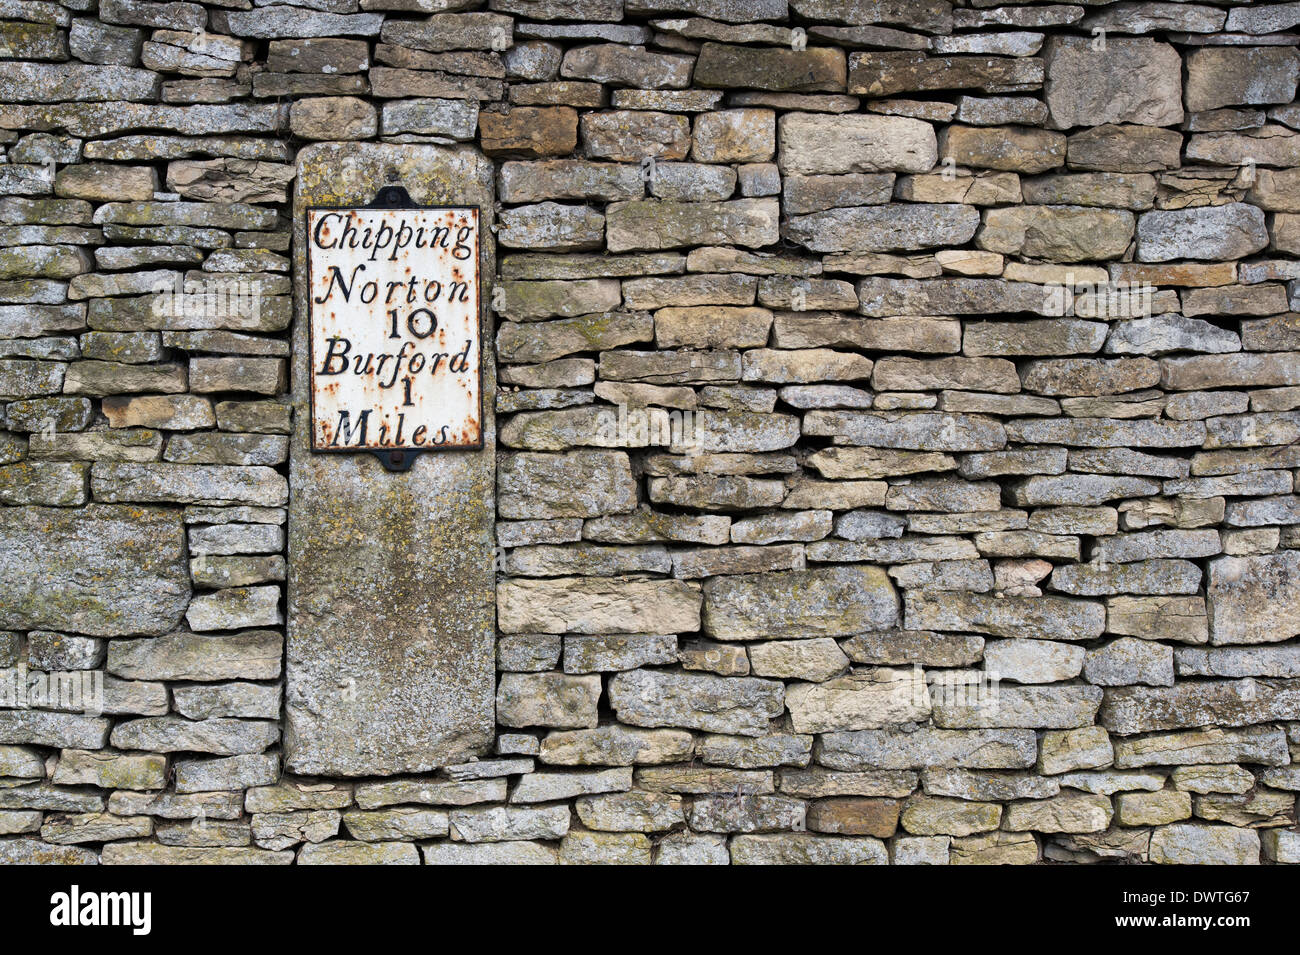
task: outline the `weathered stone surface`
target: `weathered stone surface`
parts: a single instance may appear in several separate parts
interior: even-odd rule
[[[787,213],[805,214],[840,207],[887,203],[892,195],[895,177],[888,173],[849,173],[843,174],[801,175],[789,174],[785,177],[782,193],[783,207]]]
[[[959,865],[1033,865],[1039,861],[1039,847],[1035,836],[1030,833],[993,832],[987,834],[953,839],[950,852],[950,864]]]
[[[1039,85],[1043,78],[1043,63],[1041,59],[988,56],[928,56],[920,52],[873,52],[854,53],[850,56],[848,92],[880,97],[898,93],[963,88],[975,88],[987,91],[1026,84]]]
[[[1187,78],[1186,101],[1188,109],[1194,111],[1214,110],[1226,106],[1250,104],[1288,103],[1293,100],[1300,71],[1293,57],[1287,56],[1284,47],[1235,48],[1231,47],[1207,47],[1193,50],[1187,56]]]
[[[1113,477],[1101,475],[1084,475],[1086,476],[1032,477],[1018,484],[1013,491],[1013,500],[1020,505],[1098,505],[1114,499],[1155,494],[1159,491],[1159,483],[1147,479],[1134,477]]]
[[[640,726],[682,726],[716,732],[759,737],[768,731],[768,722],[782,711],[784,696],[781,682],[748,678],[727,678],[701,675],[679,674],[650,670],[637,670],[616,675],[610,683],[610,702],[621,721]]]
[[[736,865],[772,864],[793,865],[842,865],[887,864],[888,856],[884,844],[877,839],[868,837],[821,836],[808,833],[738,835],[731,840],[731,862]]]
[[[215,426],[216,420],[210,400],[190,395],[160,396],[149,395],[129,398],[105,398],[101,407],[113,428],[139,427],[189,429]]]
[[[1044,733],[1040,746],[1040,752],[1037,768],[1039,772],[1052,775],[1084,769],[1094,769],[1108,766],[1113,762],[1114,751],[1108,735],[1103,728],[1090,726],[1068,730],[1052,730]]]
[[[406,134],[420,136],[435,136],[458,140],[472,139],[477,128],[479,114],[477,104],[466,100],[435,98],[416,99],[385,102],[379,122],[384,135]]]
[[[542,762],[558,765],[621,765],[667,763],[683,759],[691,753],[694,739],[690,733],[680,730],[647,730],[613,725],[598,728],[550,732],[541,741],[539,756]]]
[[[279,726],[272,722],[233,719],[185,720],[179,717],[166,716],[136,719],[118,723],[110,736],[114,746],[125,749],[151,750],[157,752],[191,751],[219,755],[232,755],[262,752],[280,738]]]
[[[871,374],[872,364],[870,360],[855,354],[823,349],[789,350],[769,349],[754,349],[744,354],[741,380],[781,384],[826,381],[867,379]]]
[[[1079,675],[1083,667],[1085,651],[1081,648],[1052,641],[1032,640],[1001,640],[987,642],[984,649],[985,666],[989,671],[997,673],[1001,678],[1021,683],[1048,683],[1071,679]]]
[[[1288,762],[1285,737],[1280,730],[1269,726],[1253,726],[1240,729],[1222,728],[1160,734],[1115,741],[1116,767],[1125,768],[1158,765],[1201,764],[1219,764],[1241,762],[1256,762],[1274,765]]]
[[[1295,6],[915,0],[216,0],[211,4],[141,0],[0,1],[0,380],[0,667],[103,681],[102,714],[59,702],[0,710],[0,834],[12,862],[403,862],[540,864],[1293,862],[1300,669],[1298,595],[1300,427],[1300,120]],[[310,369],[293,338],[295,229],[303,205],[367,204],[383,184],[403,184],[417,204],[477,204],[484,213],[486,448],[420,457],[409,472],[387,473],[369,456],[307,456],[301,440]],[[160,284],[211,287],[256,282],[257,305],[159,311]],[[280,605],[289,585],[288,685]]]
[[[843,51],[832,48],[785,49],[762,47],[744,47],[715,43],[706,43],[701,47],[694,71],[693,81],[698,85],[708,87],[749,87],[766,90],[798,92],[843,91],[846,83],[846,65]]]
[[[1002,827],[1010,831],[1035,831],[1047,833],[1070,832],[1096,832],[1104,830],[1109,826],[1113,813],[1110,799],[1104,796],[1082,793],[1063,793],[1046,799],[1015,803],[1007,807]]]
[[[1259,864],[1260,842],[1258,834],[1252,830],[1231,827],[1187,823],[1157,828],[1152,834],[1150,850],[1150,862],[1157,864],[1247,865]]]
[[[648,838],[640,833],[616,833],[584,832],[575,830],[565,835],[561,841],[559,855],[560,864],[575,865],[605,864],[626,865],[649,865],[652,858],[651,844]]]
[[[314,844],[305,844],[298,852],[297,865],[420,865],[420,856],[415,846],[409,843],[391,842],[370,843],[337,839]]]
[[[563,251],[591,249],[599,246],[604,236],[604,216],[584,206],[572,206],[549,202],[528,206],[516,207],[502,212],[499,224],[498,237],[503,247]]]
[[[714,306],[660,308],[654,315],[654,339],[660,347],[696,347],[719,348],[754,347],[766,344],[773,317],[769,310],[762,308]]]
[[[962,350],[964,354],[974,356],[1028,356],[1070,354],[1089,354],[1097,352],[1107,339],[1107,324],[1076,319],[1045,319],[1026,322],[999,322],[985,321],[968,323],[964,329]]]
[[[1261,835],[1262,845],[1266,858],[1278,863],[1287,863],[1294,864],[1300,856],[1300,846],[1295,838],[1296,832],[1271,829],[1264,831]]]
[[[835,799],[819,800],[810,806],[807,813],[807,825],[811,831],[847,835],[867,835],[885,839],[895,834],[900,810],[899,804],[893,800],[847,797]],[[946,851],[943,858],[946,863]]]
[[[1146,212],[1139,217],[1137,229],[1137,258],[1143,262],[1162,262],[1181,258],[1204,259],[1237,259],[1261,250],[1268,242],[1263,213],[1257,208],[1241,203],[1195,209]]]
[[[1203,726],[1244,726],[1285,718],[1300,691],[1300,684],[1287,680],[1216,680],[1180,684],[1167,688],[1125,687],[1108,690],[1099,718],[1103,726],[1120,735]]]
[[[517,803],[546,802],[572,798],[583,795],[626,791],[632,787],[632,770],[626,767],[586,772],[544,772],[524,773],[511,795],[511,801]]]
[[[1119,257],[1127,250],[1134,229],[1134,216],[1127,211],[1090,209],[1079,206],[1026,206],[987,210],[977,241],[981,248],[1005,254],[1018,254],[1060,262],[1089,261]]]
[[[396,809],[373,811],[351,811],[343,814],[342,821],[351,837],[366,842],[381,842],[423,840],[447,836],[449,832],[449,817],[446,811],[401,807]]]
[[[889,172],[928,172],[937,161],[938,151],[933,129],[928,123],[902,117],[863,115],[834,116],[812,113],[790,113],[781,117],[778,126],[779,149],[778,164],[785,175],[802,175]]]
[[[923,721],[929,715],[930,703],[928,692],[918,671],[881,669],[857,672],[825,683],[803,683],[794,685],[787,691],[786,700],[796,732],[809,733],[873,729],[895,724]]]
[[[826,734],[819,739],[815,754],[817,763],[832,769],[851,771],[915,769],[936,766],[1001,769],[1033,767],[1037,752],[1037,741],[1033,731],[1025,729],[954,730],[922,727],[911,733],[876,730]]]
[[[98,463],[91,470],[91,486],[97,499],[110,502],[185,503],[217,505],[230,504],[246,504],[264,506],[278,506],[285,503],[288,491],[284,477],[267,467],[245,467],[210,465]]]
[[[1222,647],[1206,649],[1188,647],[1175,649],[1174,656],[1176,670],[1179,675],[1219,676],[1232,677],[1261,676],[1291,677],[1300,673],[1295,651],[1293,647]]]
[[[506,842],[469,844],[445,842],[422,846],[424,862],[429,865],[553,865],[558,863],[558,850],[544,842],[520,840]]]
[[[700,202],[695,203],[634,201],[612,203],[606,211],[607,246],[611,252],[666,249],[692,245],[734,244],[749,247],[760,247],[777,242],[779,212],[776,200],[760,198],[735,200],[720,203]]]
[[[909,629],[971,631],[1005,637],[1074,640],[1092,639],[1101,634],[1105,621],[1105,608],[1099,603],[1058,597],[1024,598],[1002,597],[960,593],[938,594],[917,593],[905,595],[905,626]]]
[[[1296,613],[1300,603],[1300,555],[1289,551],[1278,554],[1242,557],[1222,557],[1211,562],[1207,596],[1211,642],[1217,644],[1270,643],[1290,639],[1297,631]]]
[[[294,853],[287,851],[274,851],[253,847],[199,847],[169,846],[146,842],[119,842],[107,844],[104,849],[103,864],[110,865],[288,865],[294,863]]]
[[[1006,431],[996,419],[975,415],[949,415],[923,412],[873,413],[812,411],[804,417],[804,434],[845,438],[844,443],[876,448],[946,452],[999,450],[1006,444]]]
[[[596,705],[601,693],[599,676],[578,677],[552,673],[536,674],[504,674],[498,686],[496,695],[497,719],[504,725],[516,727],[542,725],[562,728],[593,727],[596,722]]]
[[[82,842],[107,842],[113,839],[129,839],[146,837],[153,834],[153,821],[145,816],[115,816],[102,812],[86,812],[62,817],[45,823],[40,829],[40,838],[57,846],[67,846]]]
[[[589,636],[572,635],[564,641],[564,670],[568,673],[585,673],[635,669],[636,667],[677,662],[677,639],[674,635],[632,634],[627,636],[613,635]]]
[[[184,557],[184,535],[177,514],[163,510],[93,505],[81,512],[41,508],[5,509],[0,515],[0,532],[10,544],[4,550],[13,559],[0,564],[4,596],[0,601],[0,627],[69,629],[99,636],[165,633],[176,625],[189,600],[190,588]],[[69,590],[69,580],[82,582]]]
[[[1070,165],[1075,168],[1117,173],[1142,173],[1176,168],[1180,162],[1183,138],[1175,131],[1150,126],[1105,124],[1083,130],[1070,136],[1067,143],[1067,154]]]
[[[1106,352],[1114,354],[1160,354],[1173,351],[1192,350],[1204,352],[1230,352],[1240,350],[1241,339],[1234,333],[1220,328],[1206,321],[1174,315],[1167,315],[1121,322],[1114,325],[1106,343]]]
[[[252,160],[224,158],[208,160],[181,160],[168,164],[167,183],[169,189],[189,198],[226,202],[285,202],[288,183],[293,179],[294,169],[286,165]]]
[[[575,148],[578,132],[578,113],[570,107],[521,107],[513,108],[509,113],[484,112],[479,115],[480,142],[487,153],[538,157],[567,154]]]
[[[407,803],[460,806],[491,802],[504,802],[507,794],[506,780],[502,779],[463,782],[410,779],[397,779],[359,785],[356,790],[356,805],[362,809],[376,809],[388,806]],[[345,791],[341,805],[347,805]]]
[[[673,794],[630,792],[598,796],[587,796],[577,800],[576,809],[583,824],[590,829],[605,831],[663,831],[685,822],[681,797]]]
[[[499,609],[501,630],[508,633],[531,632],[558,633],[665,633],[688,632],[699,629],[701,600],[698,585],[674,581],[603,580],[591,578],[559,578],[551,580],[509,580],[500,588]]]
[[[324,37],[354,35],[373,36],[379,33],[383,18],[382,14],[368,13],[334,13],[288,6],[276,6],[270,9],[251,12],[232,12],[227,15],[230,30],[234,35],[264,38],[291,37]]]
[[[981,699],[979,693],[973,691],[965,693],[966,699],[935,700],[933,719],[936,725],[947,728],[1000,727],[1031,727],[1049,729],[1068,729],[1090,724],[1103,697],[1099,687],[1063,685],[1059,686],[1001,686]]]
[[[812,737],[807,735],[787,734],[774,734],[757,738],[722,735],[709,735],[700,740],[699,755],[706,763],[744,768],[757,768],[776,765],[807,766],[811,759]]]
[[[0,745],[38,745],[56,748],[101,749],[107,744],[111,721],[102,717],[37,710],[7,710],[0,713]]]
[[[873,252],[914,250],[935,246],[962,245],[973,236],[980,220],[973,207],[955,204],[911,204],[903,206],[863,206],[790,217],[783,228],[784,236],[817,252]]]
[[[915,662],[923,665],[947,667],[969,666],[981,659],[984,642],[983,638],[975,636],[941,634],[930,631],[900,630],[860,634],[839,644],[844,651],[855,663],[896,665]]]
[[[1189,561],[1156,559],[1125,564],[1099,563],[1063,565],[1053,572],[1052,586],[1061,591],[1084,596],[1100,596],[1120,593],[1153,594],[1173,593],[1178,594],[1194,594],[1200,586],[1201,570]]]
[[[279,634],[272,631],[254,631],[230,636],[203,636],[181,632],[149,639],[112,641],[109,646],[108,671],[125,679],[213,681],[231,679],[273,679],[279,676],[283,640]]]
[[[1101,51],[1087,38],[1053,37],[1046,49],[1047,73],[1045,91],[1053,125],[1060,129],[1127,122],[1153,126],[1177,125],[1183,120],[1181,70],[1178,53],[1173,47],[1148,39],[1109,38]]]
[[[743,577],[710,579],[704,586],[704,630],[712,636],[723,640],[790,638],[815,635],[834,636],[889,627],[897,621],[897,599],[891,584],[879,568],[843,567],[830,569],[754,575]]]
[[[777,795],[748,795],[744,796],[707,796],[694,799],[686,813],[691,829],[703,832],[755,832],[804,828],[806,806],[803,801]]]
[[[212,759],[180,759],[174,763],[177,793],[184,794],[222,790],[235,791],[251,787],[272,785],[280,778],[280,766],[278,754],[252,754]]]
[[[756,676],[786,679],[800,679],[815,682],[821,682],[837,674],[847,667],[849,660],[832,638],[817,638],[812,640],[776,641],[749,646],[748,651],[752,673]]]
[[[1115,803],[1115,818],[1118,823],[1125,826],[1164,825],[1190,818],[1192,811],[1192,797],[1185,792],[1165,791],[1154,793],[1124,793],[1117,796]]]
[[[509,161],[502,163],[499,173],[502,200],[512,202],[534,202],[546,199],[590,199],[603,200],[638,199],[644,195],[644,182],[638,169],[617,163],[600,163],[577,160],[548,160],[535,162]]]
[[[942,131],[938,140],[938,155],[963,167],[1000,170],[1006,172],[1038,174],[1062,166],[1066,160],[1067,144],[1064,134],[1043,130],[1018,127],[950,125]],[[993,183],[976,180],[963,190],[962,201],[979,203],[981,187],[992,191],[996,188]],[[1013,194],[1004,198],[1014,198],[1019,188],[1014,178],[1003,187]],[[994,194],[987,198],[994,200],[1004,197]]]
[[[1108,686],[1122,686],[1134,684],[1169,686],[1174,684],[1173,651],[1165,645],[1135,638],[1123,638],[1089,651],[1084,667],[1085,680],[1095,685]]]
[[[520,518],[596,517],[603,514],[631,511],[636,501],[636,490],[627,456],[624,452],[606,451],[576,451],[562,455],[523,453],[503,456],[497,478],[501,516]]]
[[[901,817],[901,825],[910,833],[921,835],[946,835],[965,836],[996,829],[1002,816],[1002,807],[994,803],[975,802],[920,795],[909,799],[904,806]]]
[[[124,101],[148,101],[157,96],[160,77],[151,71],[119,66],[103,66],[74,63],[49,64],[11,61],[0,65],[0,94],[7,102],[78,102],[111,100]]]
[[[594,159],[603,159],[618,162],[639,162],[646,158],[666,161],[683,160],[687,158],[691,146],[689,121],[684,117],[656,111],[617,111],[609,113],[585,113],[581,120],[581,137],[586,155]],[[568,152],[568,149],[556,149],[555,152]]]
[[[977,387],[991,392],[1012,393],[1020,391],[1020,380],[1013,363],[1003,359],[958,357],[921,360],[889,357],[877,360],[872,377],[872,385],[879,391],[907,391],[973,388]]]

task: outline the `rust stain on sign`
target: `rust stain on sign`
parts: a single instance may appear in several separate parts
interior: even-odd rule
[[[307,210],[312,426],[312,451],[427,451],[482,447],[479,251],[479,210],[473,206],[432,208],[316,208]]]

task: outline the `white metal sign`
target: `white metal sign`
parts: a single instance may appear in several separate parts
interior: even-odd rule
[[[479,251],[479,210],[474,207],[428,208],[316,208],[307,210],[312,426],[312,451],[390,451],[393,462],[409,461],[415,452],[482,447]]]

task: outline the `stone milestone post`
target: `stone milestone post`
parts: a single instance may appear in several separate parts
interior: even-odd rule
[[[469,147],[324,142],[299,152],[294,209],[295,324],[293,338],[294,433],[291,450],[285,763],[298,773],[353,776],[427,771],[485,751],[494,735],[494,377],[487,287],[472,284],[493,274],[493,165]],[[412,207],[456,207],[448,210],[336,213],[319,210],[360,209],[403,188]]]

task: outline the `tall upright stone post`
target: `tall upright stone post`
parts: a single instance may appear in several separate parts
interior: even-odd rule
[[[291,446],[285,764],[292,773],[352,776],[428,771],[482,753],[493,740],[495,592],[494,552],[494,369],[490,312],[482,309],[482,449],[421,453],[407,471],[389,471],[373,453],[313,453],[311,443],[306,209],[368,206],[385,186],[403,186],[416,206],[479,206],[481,216],[480,269],[485,303],[495,255],[491,229],[494,189],[491,163],[471,147],[325,142],[305,148],[298,155],[294,220],[295,322],[293,338],[294,435]]]

